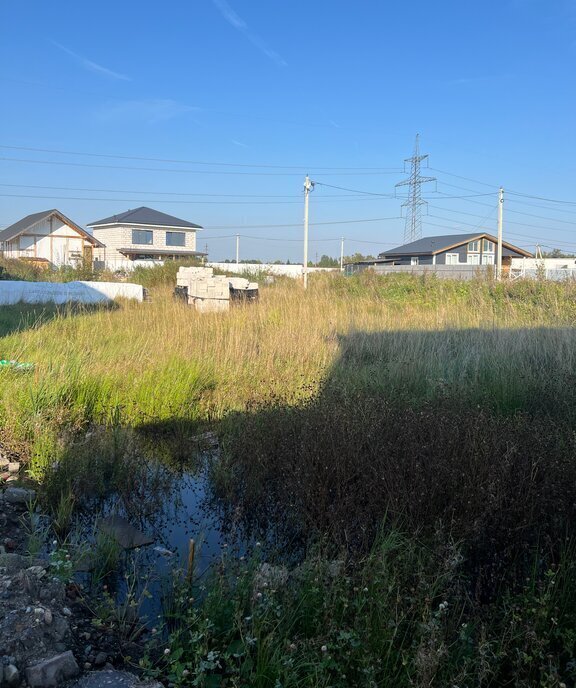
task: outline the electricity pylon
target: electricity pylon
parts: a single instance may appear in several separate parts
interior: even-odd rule
[[[423,177],[420,173],[420,166],[421,162],[428,158],[428,155],[420,155],[419,148],[419,133],[416,137],[413,156],[404,161],[411,164],[411,170],[409,178],[396,184],[396,187],[405,186],[409,186],[409,191],[407,200],[401,206],[407,209],[406,216],[404,238],[404,243],[409,243],[421,238],[422,232],[422,206],[428,205],[426,201],[421,198],[421,187],[423,183],[436,181],[435,177]]]

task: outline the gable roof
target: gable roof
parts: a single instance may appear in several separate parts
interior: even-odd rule
[[[202,226],[175,217],[147,207],[141,207],[100,220],[90,223],[86,226],[97,228],[103,226],[118,224],[140,225],[166,227],[176,227],[186,229],[202,229]]]
[[[7,242],[17,237],[37,224],[54,216],[58,217],[61,221],[73,228],[96,247],[103,247],[104,245],[96,238],[56,209],[52,209],[28,215],[0,232],[0,242]]]
[[[381,253],[378,257],[388,257],[402,255],[434,255],[477,239],[486,238],[497,244],[497,237],[485,232],[474,233],[425,237]],[[532,257],[531,253],[523,249],[503,241],[503,247],[527,257]]]

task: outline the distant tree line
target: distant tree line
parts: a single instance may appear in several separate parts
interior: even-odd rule
[[[318,261],[308,261],[308,267],[337,268],[340,266],[340,259],[323,254]],[[372,255],[364,255],[360,253],[356,253],[348,256],[344,256],[344,263],[354,263],[362,261],[368,261],[377,259]],[[257,259],[243,259],[239,261],[242,264],[262,264],[264,261]],[[269,261],[270,264],[281,265],[279,264],[289,265],[293,263],[288,259],[284,261],[278,259],[273,261]],[[234,259],[226,259],[222,262],[231,264],[236,262]]]

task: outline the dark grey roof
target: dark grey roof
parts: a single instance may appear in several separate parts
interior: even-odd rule
[[[174,227],[194,229],[202,229],[202,226],[175,217],[147,207],[140,207],[101,220],[90,223],[86,226],[98,228],[100,226],[114,224],[130,224],[154,226],[167,227]]]
[[[475,233],[459,234],[424,237],[420,239],[386,251],[379,254],[379,258],[403,255],[409,255],[413,256],[422,255],[430,255],[441,252],[452,247],[456,247],[475,239],[485,237],[496,243],[498,238],[488,233],[484,232],[477,232]],[[522,255],[532,256],[530,253],[507,242],[503,242],[503,246]]]
[[[49,219],[52,215],[56,215],[60,220],[77,230],[83,236],[96,246],[102,247],[103,245],[99,240],[71,220],[57,209],[50,209],[52,210],[43,211],[29,215],[23,218],[0,232],[0,242],[6,242],[15,238],[43,220]]]
[[[171,255],[194,256],[203,256],[207,255],[206,253],[184,249],[159,248],[128,247],[130,248],[122,248],[116,249],[121,253],[128,255],[134,254],[153,255]]]
[[[476,237],[481,236],[478,232],[468,234],[448,235],[425,237],[386,251],[381,254],[387,256],[391,255],[424,254],[431,254],[442,250],[447,247],[457,244],[465,243]]]

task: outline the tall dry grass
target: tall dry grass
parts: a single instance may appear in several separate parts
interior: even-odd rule
[[[495,286],[485,282],[463,283],[418,278],[384,279],[369,275],[351,278],[315,275],[308,292],[289,279],[262,289],[260,303],[232,308],[228,314],[200,314],[171,298],[171,287],[155,289],[152,303],[124,302],[120,308],[70,313],[64,308],[46,318],[36,319],[37,309],[19,309],[22,318],[20,330],[11,319],[12,332],[0,340],[0,357],[35,363],[35,372],[27,378],[5,370],[0,377],[0,422],[13,441],[28,443],[51,427],[56,433],[94,421],[103,423],[113,408],[125,424],[138,425],[180,417],[196,423],[217,420],[234,411],[242,411],[257,400],[273,397],[289,405],[315,395],[328,378],[348,387],[367,387],[385,392],[423,397],[480,390],[507,405],[526,390],[546,386],[552,394],[563,395],[574,372],[574,331],[570,328],[576,317],[576,288],[572,284],[522,283]]]

